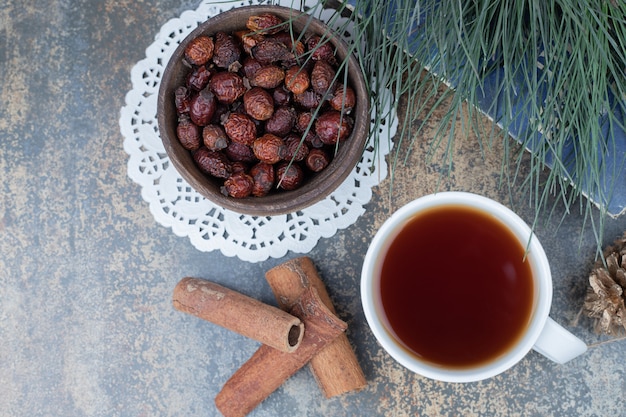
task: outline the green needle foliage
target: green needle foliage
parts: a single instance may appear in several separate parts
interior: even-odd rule
[[[511,187],[525,187],[538,218],[542,212],[552,210],[551,202],[564,203],[567,211],[577,203],[596,234],[599,249],[602,241],[603,219],[614,188],[626,186],[613,182],[614,172],[605,169],[604,155],[614,152],[614,130],[622,129],[626,112],[626,1],[612,0],[353,0],[349,7],[344,3],[332,3],[339,12],[353,12],[357,42],[354,50],[367,74],[376,74],[376,83],[369,86],[375,107],[384,108],[382,89],[392,90],[396,102],[390,104],[394,110],[401,95],[407,99],[407,113],[395,139],[398,151],[404,141],[413,141],[420,136],[408,130],[417,123],[423,129],[436,109],[446,109],[431,146],[432,152],[443,149],[450,165],[458,120],[463,129],[477,133],[483,147],[488,147],[496,137],[504,137],[510,132],[523,146],[504,139],[506,157],[503,163],[503,175]],[[480,129],[479,105],[501,129]],[[519,179],[525,148],[531,150],[530,172]],[[391,168],[407,160],[404,148],[402,154],[396,153]],[[592,213],[593,203],[582,194],[583,190],[599,207],[600,214],[596,219]],[[499,98],[491,103],[485,102],[486,88]],[[626,161],[617,161],[613,169],[620,170]],[[469,117],[463,117],[463,108],[469,109]],[[527,120],[526,126],[520,126],[519,119]],[[507,166],[512,159],[517,166]]]

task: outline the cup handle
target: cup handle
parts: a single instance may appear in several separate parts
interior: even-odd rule
[[[533,347],[534,350],[551,360],[559,364],[563,364],[586,352],[588,346],[581,340],[568,331],[549,317],[548,317],[544,327],[538,339]]]

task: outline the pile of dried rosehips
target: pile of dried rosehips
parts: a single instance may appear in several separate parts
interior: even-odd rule
[[[316,34],[300,38],[289,30],[289,24],[273,14],[262,14],[248,18],[246,29],[232,33],[217,32],[212,36],[198,36],[185,47],[185,60],[190,68],[185,84],[175,90],[175,102],[178,115],[177,135],[183,147],[191,151],[195,162],[201,171],[210,176],[223,180],[222,193],[237,198],[266,195],[274,190],[293,190],[301,186],[307,177],[327,168],[339,144],[350,136],[354,122],[349,114],[355,105],[356,98],[353,88],[342,83],[343,75],[337,77],[337,62],[332,44]]]

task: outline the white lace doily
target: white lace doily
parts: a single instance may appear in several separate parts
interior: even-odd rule
[[[280,258],[288,252],[306,253],[315,247],[320,238],[333,236],[337,231],[352,225],[365,210],[363,206],[371,200],[371,189],[387,176],[386,156],[390,151],[398,122],[391,106],[391,93],[387,99],[378,97],[379,108],[373,106],[372,119],[379,118],[379,142],[375,153],[371,140],[358,165],[340,187],[324,200],[306,209],[291,214],[268,217],[242,215],[217,206],[192,189],[171,164],[160,139],[156,118],[158,89],[161,75],[176,46],[203,21],[233,7],[264,3],[256,0],[227,3],[204,0],[195,11],[186,11],[178,18],[172,19],[163,25],[153,44],[146,49],[146,58],[138,62],[131,70],[132,89],[125,97],[125,106],[121,108],[120,127],[124,138],[124,149],[129,155],[128,176],[142,187],[142,198],[149,203],[150,210],[158,223],[171,228],[177,236],[186,236],[199,251],[212,251],[218,249],[226,256],[236,256],[245,261],[256,262],[265,260],[269,257]],[[313,9],[314,15],[334,28],[347,22],[332,9]],[[293,8],[293,0],[282,0],[276,3]],[[347,43],[352,41],[349,33],[345,33]]]

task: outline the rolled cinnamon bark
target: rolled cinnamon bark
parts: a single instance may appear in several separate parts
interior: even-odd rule
[[[324,395],[328,398],[348,392],[363,389],[367,384],[363,371],[358,362],[353,349],[346,335],[342,334],[313,357],[310,362],[311,369]],[[266,278],[281,308],[288,311],[307,288],[312,287],[316,289],[321,299],[331,312],[336,315],[333,304],[312,260],[308,257],[300,257],[286,262],[273,268],[266,273]]]
[[[291,353],[297,349],[303,338],[304,328],[302,321],[293,315],[282,310],[207,280],[187,277],[183,279],[176,285],[173,295],[173,305],[178,310],[198,317],[270,346],[283,352]]]
[[[280,386],[287,379],[307,363],[321,349],[333,340],[347,328],[347,324],[339,319],[325,306],[314,288],[307,288],[290,310],[291,314],[300,318],[306,327],[306,331],[299,347],[295,352],[288,354],[272,348],[266,345],[262,345],[247,362],[242,365],[225,384],[215,399],[216,406],[225,417],[244,417]]]

